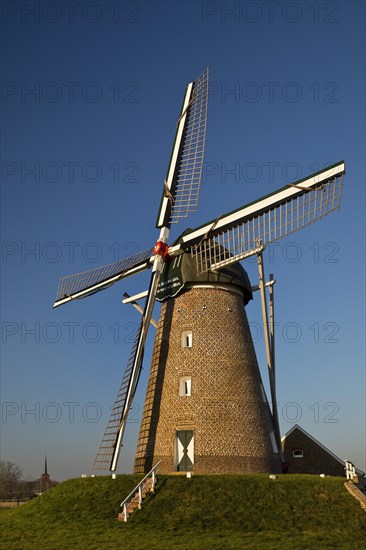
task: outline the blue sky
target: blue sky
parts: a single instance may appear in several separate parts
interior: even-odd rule
[[[205,165],[198,212],[174,230],[172,239],[187,227],[194,227],[341,159],[347,162],[341,211],[268,248],[265,254],[265,271],[276,275],[276,353],[280,422],[283,435],[297,422],[342,459],[350,459],[365,470],[365,160],[365,6],[363,2],[124,2],[108,1],[80,1],[72,8],[63,2],[5,2],[2,6],[2,120],[1,124],[2,270],[1,320],[2,324],[2,420],[1,427],[2,459],[17,463],[30,478],[40,475],[47,452],[50,475],[58,480],[89,473],[122,375],[139,318],[135,309],[121,304],[123,292],[135,293],[146,289],[148,274],[128,279],[93,297],[52,310],[59,277],[106,264],[154,245],[157,235],[155,221],[184,87],[209,64],[211,81]],[[120,462],[120,472],[131,472],[154,332],[150,331],[141,381]],[[267,380],[259,297],[246,306],[263,378]],[[257,283],[256,262],[250,259],[244,263],[253,284]]]

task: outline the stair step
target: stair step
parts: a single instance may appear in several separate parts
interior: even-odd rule
[[[154,488],[156,481],[156,474],[159,470],[157,468],[161,461],[159,461],[154,467],[143,479],[123,502],[120,506],[124,506],[124,508],[117,516],[118,521],[126,521],[129,515],[133,513],[136,508],[141,508],[142,502],[148,493],[154,493]],[[125,518],[125,510],[127,516]]]
[[[133,500],[129,503],[127,505],[127,511],[128,515],[132,514],[136,508],[139,508],[138,495],[135,496]],[[142,499],[144,500],[146,496],[147,493],[152,493],[151,488],[147,489],[142,491]],[[123,510],[120,514],[119,512],[117,519],[123,521],[124,521],[124,512]]]

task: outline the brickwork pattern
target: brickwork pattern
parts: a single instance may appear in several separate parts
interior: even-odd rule
[[[148,472],[157,461],[161,459],[160,473],[173,473],[177,465],[175,442],[176,430],[194,430],[194,473],[217,473],[280,472],[279,454],[274,453],[270,438],[273,427],[269,405],[263,398],[260,386],[261,379],[242,298],[234,289],[208,288],[195,287],[163,303],[156,335],[151,368],[137,448],[135,463],[135,473]],[[192,384],[191,397],[179,397],[179,378],[191,375]],[[189,348],[182,347],[182,331],[193,331],[193,346]]]
[[[339,476],[345,476],[344,464],[339,462],[330,454],[308,437],[300,430],[296,428],[293,432],[286,437],[283,448],[284,457],[289,465],[289,473],[298,473],[321,474]],[[293,458],[293,451],[299,449],[303,449],[303,458]]]

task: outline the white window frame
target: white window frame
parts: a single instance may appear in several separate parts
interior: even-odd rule
[[[293,449],[292,454],[293,458],[302,458],[304,457],[303,450],[304,449]]]
[[[191,348],[193,345],[193,335],[192,330],[187,330],[182,332],[181,340],[181,344],[182,348]]]
[[[179,397],[191,397],[192,387],[192,380],[191,376],[184,376],[179,378]]]

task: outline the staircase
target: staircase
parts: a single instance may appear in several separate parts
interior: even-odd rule
[[[141,509],[143,500],[147,493],[154,493],[155,486],[157,481],[156,475],[159,471],[158,467],[161,461],[159,461],[150,471],[138,484],[133,490],[125,499],[121,504],[122,512],[119,513],[117,519],[121,521],[127,522],[128,518],[133,512],[136,508]]]

